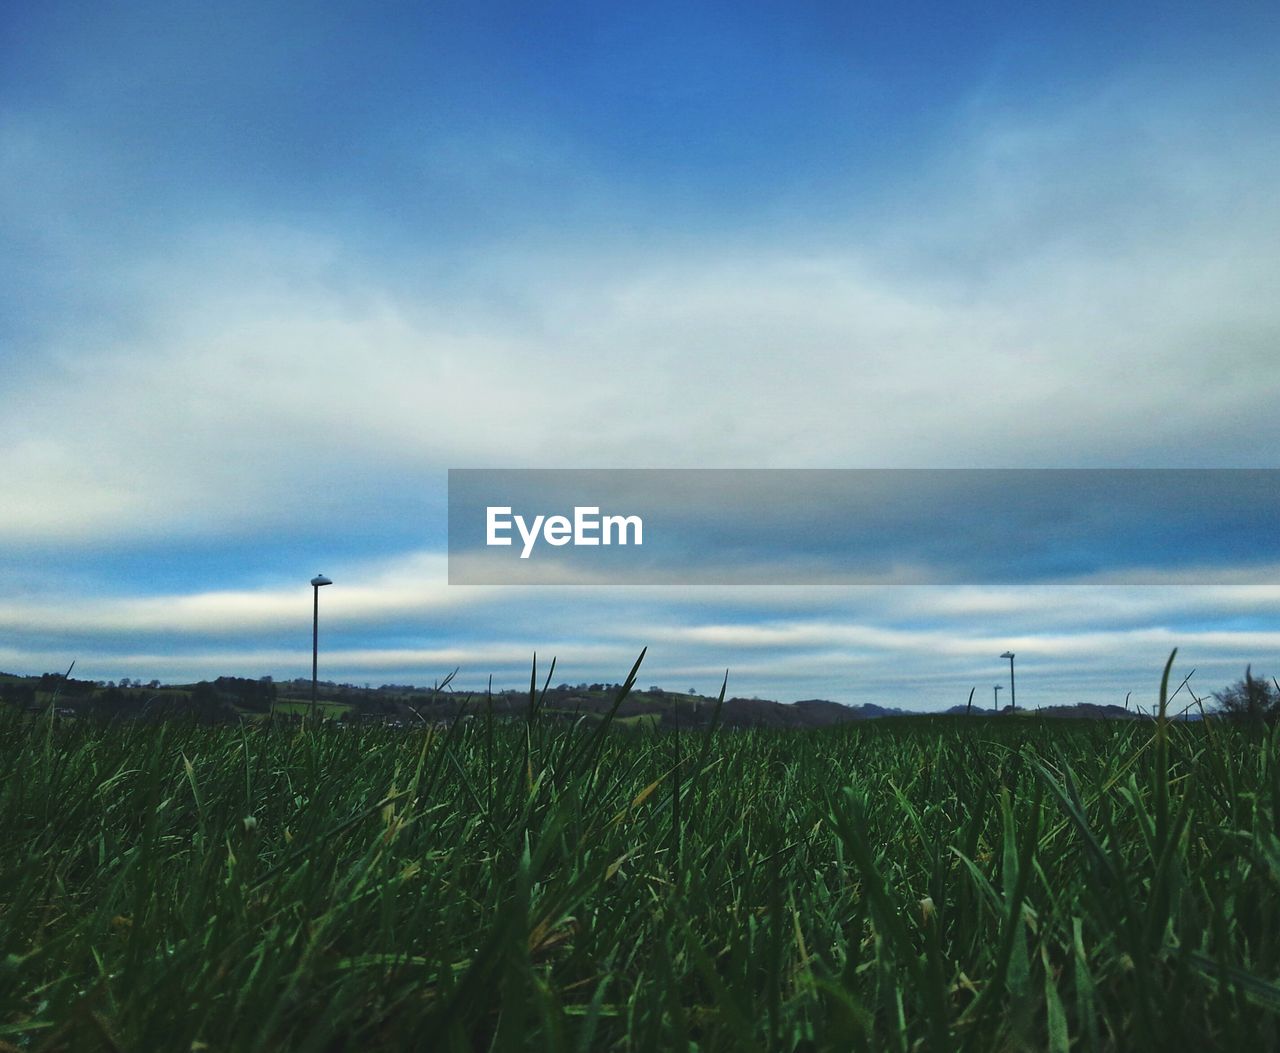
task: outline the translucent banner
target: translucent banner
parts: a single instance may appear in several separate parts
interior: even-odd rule
[[[1056,582],[1152,584],[1270,583],[1280,580],[1280,469],[455,469],[449,471],[449,580],[451,584],[764,585],[1004,584]]]

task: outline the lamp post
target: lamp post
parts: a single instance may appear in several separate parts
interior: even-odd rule
[[[1016,710],[1016,690],[1014,678],[1014,653],[1010,651],[1006,651],[999,657],[1008,659],[1010,664],[1011,694],[1011,710]]]
[[[314,726],[317,715],[317,680],[318,658],[318,593],[321,586],[329,585],[333,582],[322,574],[317,574],[310,582],[313,587],[313,654],[311,700],[310,712],[311,722]]]
[[[997,684],[993,686],[993,704],[995,712],[999,713],[998,702],[998,692],[1002,689],[1002,685]]]

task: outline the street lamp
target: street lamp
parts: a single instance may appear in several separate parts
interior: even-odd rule
[[[997,684],[993,686],[993,703],[996,714],[999,712],[998,703],[998,692],[1002,689],[1002,685]]]
[[[1016,690],[1014,678],[1014,653],[1010,651],[1006,651],[999,657],[1008,659],[1010,663],[1011,693],[1011,710],[1016,710]]]
[[[333,584],[330,579],[321,574],[317,574],[310,583],[313,587],[313,655],[311,701],[310,713],[312,725],[316,722],[317,710],[317,677],[318,655],[318,593],[321,586]]]

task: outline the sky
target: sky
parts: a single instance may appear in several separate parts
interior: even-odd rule
[[[447,470],[461,468],[1274,468],[1280,444],[1280,198],[1280,9],[1269,3],[875,4],[466,4],[58,3],[3,6],[0,19],[0,670],[28,674],[67,668],[88,679],[310,675],[311,576],[322,571],[321,678],[358,683],[434,683],[456,668],[461,689],[527,684],[534,653],[557,682],[621,681],[643,647],[642,684],[729,694],[935,708],[992,697],[1016,651],[1019,705],[1153,700],[1170,650],[1201,696],[1253,671],[1280,674],[1280,575],[1241,551],[1205,583],[1172,566],[1162,583],[809,586],[449,586]],[[1216,509],[1192,491],[1186,505],[1212,525]]]

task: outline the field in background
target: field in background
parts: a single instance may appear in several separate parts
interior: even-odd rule
[[[293,716],[306,716],[310,711],[310,702],[305,700],[281,700],[274,703],[272,708],[275,714]],[[316,707],[321,717],[328,719],[335,719],[355,708],[351,705],[339,703],[323,702],[318,701]]]
[[[1280,1034],[1280,733],[1250,736],[1224,725],[939,718],[890,719],[823,729],[616,734],[597,718],[572,727],[531,702],[523,720],[465,719],[446,729],[36,720],[0,715],[0,1038],[12,1048],[57,1050],[502,1049],[558,1050],[1051,1049],[1277,1048]]]

